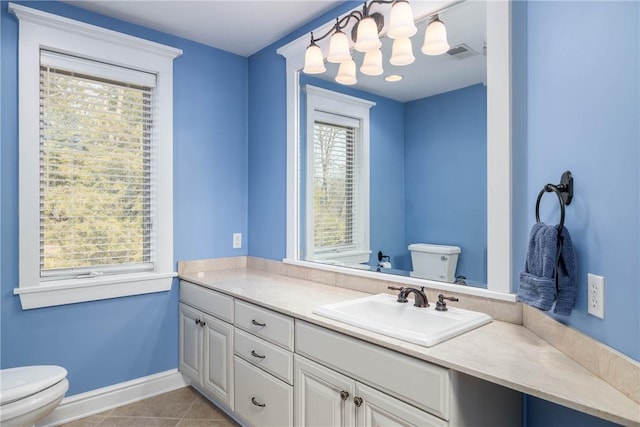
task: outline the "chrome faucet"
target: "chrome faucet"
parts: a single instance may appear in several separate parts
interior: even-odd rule
[[[407,297],[410,293],[414,293],[414,306],[419,307],[429,307],[428,299],[424,291],[424,286],[419,290],[415,288],[407,287],[397,287],[389,286],[388,289],[400,291],[397,298],[397,302],[403,303],[407,303],[408,301]]]

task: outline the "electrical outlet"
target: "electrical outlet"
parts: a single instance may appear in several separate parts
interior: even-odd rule
[[[242,247],[242,233],[233,233],[233,247],[234,249],[238,249]]]
[[[604,319],[604,277],[588,273],[588,313],[599,318]]]

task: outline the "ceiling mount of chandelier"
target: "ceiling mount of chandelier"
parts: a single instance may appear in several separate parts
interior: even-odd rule
[[[374,5],[385,4],[392,4],[388,31],[386,35],[393,40],[392,53],[389,62],[393,65],[401,66],[410,64],[415,61],[410,37],[417,33],[412,10],[407,0],[373,0],[364,4],[362,10],[356,10],[341,18],[337,18],[334,26],[320,37],[315,37],[311,32],[311,41],[306,51],[303,72],[307,74],[320,74],[326,71],[322,49],[316,43],[330,36],[329,51],[326,60],[331,63],[340,64],[338,73],[335,79],[338,83],[349,85],[356,84],[356,65],[351,54],[351,44],[344,30],[352,20],[356,22],[350,31],[354,49],[365,54],[359,71],[367,75],[376,76],[383,73],[383,56],[381,50],[380,32],[384,26],[384,14],[377,12],[371,13],[371,9]],[[432,18],[426,30],[424,44],[421,50],[425,55],[439,55],[449,50],[446,28],[436,13]]]

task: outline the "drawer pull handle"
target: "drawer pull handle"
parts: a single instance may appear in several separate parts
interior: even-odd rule
[[[343,391],[340,392],[340,396],[342,401],[346,401],[347,400],[349,396],[349,392],[343,390]]]
[[[266,326],[266,323],[261,323],[257,321],[254,319],[252,319],[251,323],[256,326],[262,327]]]
[[[252,397],[251,400],[252,404],[259,407],[264,407],[267,405],[264,403],[260,403],[254,398],[256,397]]]
[[[251,354],[252,356],[258,358],[263,359],[267,356],[264,355],[261,355],[257,353],[253,350],[252,349]]]
[[[362,405],[363,401],[364,400],[360,397],[356,396],[355,398],[354,396],[354,403],[356,407],[360,407]]]

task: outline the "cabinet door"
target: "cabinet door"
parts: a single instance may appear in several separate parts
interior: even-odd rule
[[[443,420],[414,407],[372,388],[357,382],[356,389],[356,399],[359,405],[356,411],[356,427],[444,427],[449,424]]]
[[[200,312],[184,304],[180,304],[179,317],[179,366],[182,373],[188,376],[196,383],[200,385],[202,381],[201,373],[202,337],[202,329],[200,325],[200,320],[202,316]]]
[[[347,377],[295,354],[294,359],[294,391],[295,425],[301,427],[324,427],[328,426],[345,427],[353,425],[355,408],[353,401],[355,382]]]
[[[225,403],[232,409],[233,409],[233,326],[210,316],[204,315],[202,324],[204,333],[203,342],[204,351],[203,354],[203,379],[202,386],[205,392],[209,393],[215,398]]]

